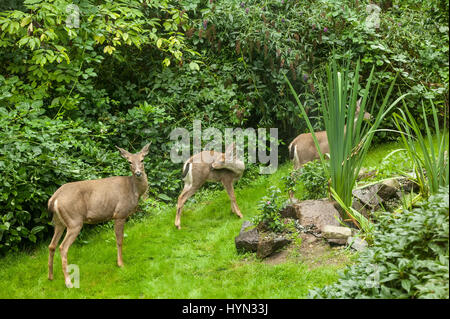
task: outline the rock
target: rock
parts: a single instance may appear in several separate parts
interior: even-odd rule
[[[302,243],[309,244],[311,244],[316,242],[320,240],[320,239],[315,236],[311,234],[305,233],[300,233],[300,237],[302,241]]]
[[[354,189],[352,192],[353,196],[358,200],[362,207],[358,207],[358,203],[354,201],[351,206],[362,213],[361,208],[367,209],[372,212],[380,208],[380,204],[384,201],[377,194],[381,184],[373,184],[375,185],[370,185],[366,187],[358,189]]]
[[[343,239],[326,239],[328,243],[338,245],[345,245],[347,243],[347,239],[341,238]]]
[[[352,231],[350,228],[346,227],[327,225],[326,225],[321,229],[322,233],[322,236],[328,239],[346,239],[352,235]]]
[[[367,179],[377,174],[377,170],[372,170],[368,171],[365,167],[361,168],[361,169],[357,178],[357,182],[358,181],[362,180]]]
[[[296,209],[294,204],[287,204],[280,212],[281,217],[284,218],[292,218],[296,219],[298,218]]]
[[[391,199],[395,197],[397,197],[397,193],[399,189],[401,186],[398,180],[394,178],[392,178],[382,182],[377,193],[378,196],[384,201],[390,200]]]
[[[306,200],[296,204],[293,206],[295,207],[300,224],[305,227],[313,225],[320,230],[323,226],[327,225],[336,226],[340,226],[339,219],[340,221],[340,214],[335,208],[332,202],[327,199],[321,199],[319,200]]]
[[[418,193],[420,190],[420,186],[416,183],[410,179],[404,178],[397,179],[401,185],[401,189],[406,193],[411,193],[411,191]]]
[[[250,221],[244,221],[239,234],[235,239],[235,245],[238,252],[256,252],[257,250],[259,239],[259,234],[257,228],[247,229],[254,226]]]
[[[257,246],[257,257],[262,259],[268,256],[269,256],[278,250],[291,243],[292,240],[281,235],[269,235],[263,237],[261,236]]]
[[[369,207],[364,206],[359,199],[355,197],[356,198],[353,198],[352,206],[351,207],[361,213],[364,217],[369,218],[371,214],[371,208]]]
[[[365,250],[368,246],[368,244],[365,240],[358,237],[348,237],[347,242],[347,243],[349,246],[357,251],[361,251]]]

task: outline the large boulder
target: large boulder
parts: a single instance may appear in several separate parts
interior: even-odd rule
[[[277,234],[269,232],[259,232],[257,227],[248,221],[244,221],[239,234],[235,239],[235,245],[238,252],[256,252],[259,258],[264,258],[269,256],[278,250],[291,243],[291,239],[286,237],[286,234]]]
[[[339,219],[340,221],[340,215],[334,206],[333,202],[332,202],[327,199],[320,199],[318,200],[306,200],[298,203],[294,205],[297,213],[297,217],[301,225],[305,227],[313,225],[321,231],[325,225],[340,226]]]

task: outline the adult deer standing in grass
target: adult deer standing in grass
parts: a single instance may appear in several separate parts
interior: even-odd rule
[[[245,169],[245,164],[236,158],[236,147],[233,142],[224,153],[213,151],[203,151],[190,157],[185,163],[183,167],[183,175],[184,187],[178,198],[177,209],[175,221],[175,225],[179,230],[181,227],[181,215],[184,204],[206,181],[221,182],[226,190],[231,202],[231,209],[239,218],[243,217],[237,204],[233,186],[234,181],[239,180]]]
[[[148,183],[144,168],[144,158],[148,153],[150,144],[146,144],[137,154],[132,154],[125,150],[116,146],[122,156],[129,162],[132,176],[118,176],[94,180],[81,181],[64,184],[55,192],[48,202],[48,209],[53,215],[54,235],[49,246],[48,276],[49,281],[53,279],[53,259],[56,247],[65,229],[67,229],[66,235],[59,248],[62,261],[62,267],[66,286],[71,288],[72,284],[67,269],[67,255],[70,247],[79,233],[84,223],[93,224],[114,219],[115,225],[115,232],[117,244],[117,263],[119,267],[123,267],[122,250],[124,224],[127,218],[136,211],[140,197],[145,194],[148,188]]]
[[[311,133],[304,133],[299,135],[290,143],[289,148],[289,154],[290,158],[293,162],[294,168],[295,170],[299,169],[306,163],[313,160],[321,158],[320,157],[316,147]],[[327,131],[319,131],[315,133],[322,155],[330,152],[329,147],[327,135]],[[357,106],[355,114],[355,122],[357,121],[360,111],[360,104],[362,100],[361,97],[357,102]],[[364,112],[363,120],[371,120],[371,114],[367,112]]]

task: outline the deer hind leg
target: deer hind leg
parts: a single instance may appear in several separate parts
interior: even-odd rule
[[[181,221],[181,215],[183,207],[185,203],[198,189],[201,185],[199,186],[195,186],[191,184],[185,184],[183,191],[181,193],[178,198],[177,207],[177,211],[175,221],[175,225],[179,230],[181,227],[180,225]]]
[[[64,231],[65,227],[64,225],[54,219],[54,234],[50,244],[48,247],[49,248],[48,269],[48,278],[49,280],[53,280],[53,273],[54,255],[56,248],[57,245]]]
[[[242,213],[241,213],[236,201],[233,184],[233,180],[231,179],[226,179],[222,180],[222,182],[223,185],[226,190],[231,202],[231,208],[234,213],[241,218],[243,217]]]
[[[119,219],[115,220],[115,226],[114,226],[116,238],[117,246],[117,254],[118,252],[117,259],[117,264],[119,267],[123,267],[122,252],[123,235],[124,229],[125,219]]]
[[[83,224],[72,227],[67,227],[67,230],[66,235],[64,239],[59,248],[60,250],[62,261],[62,267],[65,280],[66,287],[71,288],[73,287],[70,277],[68,273],[67,268],[68,263],[67,258],[68,250],[78,235],[82,227],[82,225]]]

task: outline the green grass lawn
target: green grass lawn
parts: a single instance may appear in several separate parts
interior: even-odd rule
[[[116,249],[114,231],[105,227],[83,234],[83,239],[75,242],[69,251],[69,264],[78,264],[80,271],[80,288],[67,289],[64,284],[59,251],[55,253],[54,281],[47,280],[48,242],[40,244],[33,252],[12,253],[0,259],[0,298],[305,298],[310,288],[331,284],[338,279],[337,270],[343,268],[349,259],[339,263],[329,263],[325,261],[314,267],[298,258],[295,253],[290,254],[283,263],[273,265],[260,261],[253,255],[243,255],[236,252],[234,238],[239,232],[242,221],[231,212],[229,200],[224,190],[214,191],[204,190],[191,199],[185,207],[181,221],[182,229],[178,231],[174,226],[175,208],[172,204],[167,209],[150,211],[143,219],[127,221],[123,249],[125,267],[116,267]],[[249,185],[236,189],[237,200],[245,219],[251,219],[257,212],[256,206],[261,197],[266,196],[269,186],[282,186],[281,178],[289,173],[292,167],[289,163],[281,166],[275,174],[259,177]],[[382,157],[399,146],[395,143],[376,148],[367,156],[368,166],[376,166]],[[349,254],[342,250],[339,254]]]
[[[323,265],[309,269],[308,265],[293,257],[278,265],[272,265],[262,262],[251,255],[237,255],[233,239],[239,232],[242,221],[231,212],[229,200],[224,190],[201,193],[185,207],[182,218],[182,230],[174,228],[175,207],[169,206],[167,210],[149,214],[139,221],[131,221],[126,224],[123,250],[125,267],[116,267],[116,247],[113,229],[103,229],[99,232],[92,231],[83,237],[88,243],[75,242],[69,251],[69,264],[78,264],[80,271],[80,288],[67,289],[64,284],[59,251],[55,253],[54,281],[47,280],[48,243],[39,245],[33,252],[11,253],[0,260],[0,298],[301,298],[307,295],[308,289],[332,283],[337,279],[337,270],[345,265]],[[256,215],[256,204],[270,186],[281,185],[280,178],[289,172],[290,165],[284,165],[274,175],[260,177],[250,185],[236,191],[237,199],[246,220]]]

